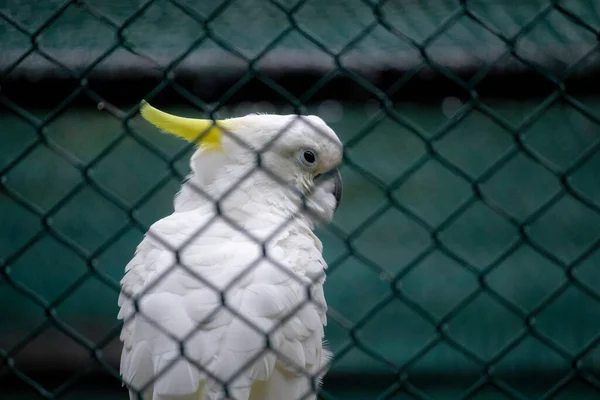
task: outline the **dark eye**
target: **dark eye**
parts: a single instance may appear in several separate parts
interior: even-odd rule
[[[318,160],[318,156],[317,152],[313,150],[308,148],[304,148],[297,152],[296,155],[297,159],[305,166],[310,168],[312,169],[316,164]]]
[[[308,164],[314,164],[316,161],[316,156],[313,152],[309,150],[305,150],[302,154],[302,157],[304,161]]]

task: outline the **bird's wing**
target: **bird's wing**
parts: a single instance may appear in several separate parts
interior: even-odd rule
[[[147,387],[157,395],[183,395],[197,392],[203,382],[205,399],[220,398],[223,390],[218,381],[232,381],[230,392],[247,400],[253,381],[268,380],[276,367],[283,373],[297,376],[297,366],[314,369],[321,365],[324,312],[322,285],[324,264],[313,238],[287,231],[267,246],[268,259],[264,258],[262,245],[220,220],[215,220],[209,208],[171,214],[152,226],[126,269],[119,304],[121,308],[119,316],[124,322],[121,338],[124,343],[120,373],[133,388]],[[261,226],[247,227],[253,235],[260,236]],[[266,351],[266,333],[270,333],[269,342],[275,352]],[[307,295],[306,285],[310,285],[311,301]],[[177,258],[172,249],[180,249]]]
[[[323,348],[324,334],[324,327],[327,323],[326,314],[327,307],[323,290],[326,264],[323,259],[321,241],[308,229],[301,229],[278,242],[281,253],[281,259],[286,261],[286,265],[292,265],[297,275],[305,279],[301,282],[294,278],[294,285],[301,289],[302,293],[298,292],[296,300],[296,309],[286,315],[287,320],[281,326],[284,338],[279,349],[279,356],[273,372],[266,381],[258,384],[253,388],[251,400],[267,400],[288,399],[292,400],[309,399],[316,399],[316,393],[332,354]]]
[[[124,320],[121,336],[123,343],[120,370],[123,377],[130,387],[137,390],[143,389],[147,392],[166,389],[161,387],[169,382],[176,386],[181,383],[173,379],[188,380],[183,386],[187,386],[186,390],[199,382],[199,372],[188,364],[177,362],[160,376],[168,376],[172,379],[155,378],[156,373],[165,368],[164,364],[176,359],[177,339],[183,339],[190,329],[192,321],[183,311],[181,304],[181,294],[185,292],[184,287],[179,281],[179,277],[184,273],[172,249],[180,248],[192,231],[192,224],[199,228],[209,222],[211,216],[208,212],[203,219],[199,214],[180,213],[169,216],[159,221],[152,226],[137,249],[135,255],[126,267],[126,273],[121,282],[122,289],[119,299],[119,318]]]

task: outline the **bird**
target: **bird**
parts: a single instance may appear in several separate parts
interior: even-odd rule
[[[190,159],[190,173],[175,196],[173,212],[150,226],[125,269],[118,302],[118,318],[122,320],[120,373],[132,399],[157,400],[315,400],[332,357],[324,336],[327,307],[323,287],[327,265],[323,255],[323,245],[314,232],[317,227],[330,222],[341,201],[343,188],[340,168],[344,147],[334,131],[316,115],[255,114],[220,120],[182,117],[166,113],[142,101],[140,111],[143,118],[160,130],[192,143],[195,150]]]

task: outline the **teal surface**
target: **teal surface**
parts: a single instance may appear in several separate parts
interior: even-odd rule
[[[0,101],[31,98],[60,97],[73,81],[71,74],[83,73],[94,91],[98,76],[103,82],[153,76],[185,54],[174,66],[175,77],[188,76],[189,91],[214,96],[222,83],[249,71],[248,59],[259,58],[253,66],[282,85],[293,73],[313,71],[317,77],[347,68],[355,73],[347,91],[358,90],[362,78],[385,90],[389,72],[407,71],[395,97],[407,100],[392,107],[413,129],[381,114],[377,104],[346,104],[331,100],[308,107],[329,122],[348,147],[344,169],[345,195],[332,227],[319,230],[330,266],[325,290],[330,308],[327,338],[336,358],[325,385],[327,398],[360,399],[458,399],[471,390],[470,399],[498,399],[513,398],[600,399],[600,190],[600,98],[577,98],[583,108],[556,102],[542,111],[543,100],[528,97],[534,89],[509,83],[507,93],[519,100],[478,99],[500,116],[500,123],[449,96],[440,103],[416,104],[410,98],[429,82],[427,70],[413,80],[411,73],[426,65],[433,69],[441,86],[457,83],[449,74],[478,71],[468,82],[483,97],[492,72],[510,74],[527,71],[549,72],[572,93],[574,78],[597,70],[600,3],[596,0],[437,0],[369,1],[155,0],[0,0]],[[53,117],[40,131],[0,105],[0,399],[37,399],[33,391],[23,392],[3,362],[5,352],[11,356],[11,368],[30,374],[49,390],[60,386],[70,373],[95,363],[88,347],[98,345],[105,370],[116,373],[119,357],[117,298],[123,270],[148,226],[172,211],[172,199],[188,169],[189,152],[177,139],[163,135],[136,117],[128,126],[110,114],[102,102],[95,108],[75,108],[70,101],[55,118],[51,109],[27,109],[35,118]],[[93,375],[64,394],[65,399],[126,399],[119,381],[104,374]],[[288,107],[265,103],[226,104],[221,116],[240,115],[250,112],[291,112]],[[55,93],[28,93],[11,82],[45,83],[67,76]],[[193,115],[191,108],[171,107],[170,112]],[[522,128],[517,141],[505,127]],[[337,96],[326,84],[318,95]],[[497,385],[477,388],[487,376]],[[576,366],[581,377],[567,381]],[[396,392],[400,380],[405,380],[404,392]]]
[[[348,163],[344,166],[345,196],[334,221],[336,229],[351,237],[348,245],[329,229],[320,231],[327,259],[332,265],[325,288],[331,313],[326,333],[332,349],[339,355],[331,373],[392,374],[428,345],[432,347],[409,367],[409,376],[461,374],[461,387],[444,395],[441,386],[435,398],[453,398],[479,380],[482,366],[445,341],[432,345],[438,337],[435,327],[409,305],[414,302],[437,321],[453,312],[445,327],[448,338],[486,362],[493,361],[495,376],[524,375],[531,371],[566,376],[571,361],[531,334],[500,358],[496,356],[526,329],[524,319],[509,309],[507,304],[526,315],[558,290],[562,292],[535,316],[534,331],[573,357],[583,351],[600,332],[600,301],[581,287],[595,293],[600,283],[600,251],[590,251],[572,272],[576,284],[570,284],[561,263],[570,264],[592,248],[600,236],[600,215],[568,193],[529,223],[526,232],[533,246],[524,242],[515,227],[488,205],[497,206],[517,221],[523,221],[564,188],[558,177],[521,152],[478,185],[482,197],[438,233],[441,246],[422,259],[418,259],[434,242],[430,232],[394,206],[364,225],[391,198],[434,229],[473,196],[473,188],[467,177],[474,180],[516,145],[509,132],[475,110],[433,144],[436,154],[465,173],[462,177],[428,155],[425,143],[406,128],[385,117],[360,140],[356,140],[377,110],[374,105],[350,105],[329,101],[309,108],[326,120],[349,146]],[[10,277],[48,302],[52,302],[83,276],[77,289],[55,306],[57,317],[95,343],[103,338],[117,325],[117,283],[144,230],[130,226],[113,244],[102,250],[104,243],[129,223],[128,215],[85,184],[67,203],[55,206],[84,179],[75,167],[41,144],[4,175],[4,186],[42,213],[52,212],[47,222],[53,231],[94,259],[91,265],[114,281],[113,287],[97,279],[84,259],[47,233],[18,255],[13,256],[43,229],[40,219],[4,193],[0,194],[0,260],[10,259]],[[145,226],[172,211],[172,198],[180,184],[175,176],[148,199],[138,202],[170,172],[167,163],[129,137],[99,158],[89,170],[90,180],[120,198],[127,208],[137,204],[133,215]],[[523,133],[523,145],[561,173],[600,140],[600,126],[578,111],[558,104],[549,109]],[[100,109],[69,109],[48,126],[45,135],[54,148],[66,150],[84,164],[94,161],[124,131],[122,122]],[[0,282],[0,349],[9,350],[47,319],[43,309],[4,281]],[[89,359],[89,353],[52,327],[26,345],[15,357],[17,367],[57,358],[76,365]],[[0,114],[0,171],[37,139],[35,130],[6,110]],[[428,138],[445,125],[461,106],[457,99],[447,99],[440,105],[397,104],[394,109],[415,123]],[[566,178],[572,188],[595,205],[600,205],[600,154],[595,154]],[[168,160],[183,148],[183,142],[159,133],[136,117],[130,126]],[[541,101],[507,101],[483,99],[495,111],[517,126]],[[288,111],[277,105],[246,103],[225,109],[223,116],[254,111]],[[474,272],[481,271],[518,241],[519,245],[482,279],[490,290],[474,295],[482,287]],[[599,374],[600,349],[593,347],[580,359],[584,370]],[[418,263],[395,285],[404,298],[392,299],[392,279],[416,259]],[[531,389],[526,382],[515,383],[516,390],[540,396],[557,381]],[[113,366],[118,361],[117,339],[107,344],[103,357]],[[428,160],[393,189],[388,186],[424,157]],[[188,151],[174,164],[182,177],[187,173]],[[587,107],[598,110],[600,99],[582,98]],[[171,112],[193,116],[188,108],[167,108]],[[362,324],[352,342],[350,331],[360,320]],[[576,398],[597,398],[580,391]],[[554,255],[554,262],[534,247]],[[41,117],[49,110],[30,110]],[[471,270],[460,263],[460,258],[471,264]],[[361,398],[350,393],[340,398]]]
[[[523,59],[554,68],[563,68],[592,50],[597,42],[594,34],[583,27],[585,23],[597,30],[600,25],[600,9],[596,0],[556,0],[564,11],[541,12],[550,4],[547,0],[468,1],[463,9],[457,1],[435,0],[386,1],[377,7],[360,0],[307,1],[295,8],[297,1],[266,2],[261,0],[155,1],[148,7],[138,0],[91,0],[75,2],[61,10],[64,0],[0,0],[0,11],[28,32],[32,33],[44,26],[36,41],[40,49],[75,70],[82,71],[116,44],[121,42],[139,54],[133,55],[121,47],[105,58],[94,70],[117,71],[115,67],[166,65],[175,58],[195,46],[181,66],[197,70],[209,67],[246,67],[244,59],[259,56],[266,48],[271,49],[259,62],[259,67],[282,66],[292,69],[310,66],[325,70],[334,69],[334,63],[328,52],[337,53],[344,50],[341,60],[344,66],[379,70],[386,66],[413,66],[422,63],[421,52],[409,43],[425,44],[430,60],[450,68],[495,62],[504,63],[508,59],[499,57],[507,51],[506,44],[490,31],[511,38],[520,32],[515,48]],[[0,21],[0,67],[8,67],[29,49],[31,41],[28,35],[14,26]],[[33,54],[21,62],[15,72],[60,70],[40,56]],[[467,16],[466,11],[471,12],[482,24]],[[290,29],[290,15],[298,28]],[[115,27],[124,26],[119,37]],[[523,66],[512,59],[512,65]]]

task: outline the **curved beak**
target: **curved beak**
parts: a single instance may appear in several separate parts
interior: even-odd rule
[[[343,191],[343,183],[342,179],[341,174],[338,168],[335,169],[328,172],[317,176],[315,180],[321,181],[334,180],[334,187],[333,194],[336,200],[336,211],[339,206],[342,197]]]
[[[335,169],[334,174],[332,179],[334,179],[334,194],[336,201],[336,209],[338,208],[341,201],[342,196],[343,192],[343,183],[341,175],[339,169]]]

